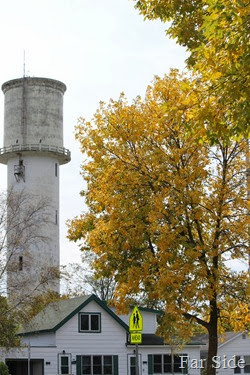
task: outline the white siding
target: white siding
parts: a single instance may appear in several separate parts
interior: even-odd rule
[[[31,346],[55,346],[56,343],[55,338],[56,340],[55,333],[51,332],[53,333],[42,333],[34,335],[26,336],[22,339],[22,343],[25,345],[28,345],[29,341]]]

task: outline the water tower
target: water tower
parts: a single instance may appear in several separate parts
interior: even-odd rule
[[[32,77],[25,77],[5,82],[2,86],[2,90],[5,96],[4,113],[4,147],[0,149],[0,163],[7,164],[8,191],[17,192],[23,192],[30,197],[31,203],[38,199],[43,198],[46,203],[46,214],[48,218],[46,225],[42,223],[38,229],[38,237],[47,239],[29,246],[29,256],[23,245],[15,253],[11,254],[11,266],[7,272],[7,288],[10,299],[13,292],[11,288],[15,284],[15,280],[23,280],[29,278],[29,283],[25,289],[25,293],[31,292],[39,282],[41,274],[48,267],[59,268],[59,177],[60,165],[68,163],[70,159],[70,152],[63,145],[63,96],[67,86],[61,82],[53,79]],[[54,280],[36,289],[41,292],[48,289],[58,292],[60,287],[59,280]]]

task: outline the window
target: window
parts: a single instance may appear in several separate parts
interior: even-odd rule
[[[153,358],[153,365],[154,373],[162,373],[162,355],[154,355]]]
[[[18,165],[14,165],[14,175],[16,179],[17,182],[20,182],[21,180],[22,179],[25,183],[25,167],[23,163],[23,160],[19,160],[19,164]]]
[[[58,224],[58,210],[56,210],[55,213],[55,224]]]
[[[240,361],[240,356],[236,356],[236,367],[234,369],[234,373],[237,374],[241,373],[241,369],[238,364],[239,359]]]
[[[169,354],[158,354],[152,356],[152,361],[153,373],[156,374],[162,374],[171,373],[172,371],[172,356]],[[186,369],[181,368],[181,357],[177,355],[173,355],[173,369],[174,373],[185,373],[186,371],[185,372]],[[186,356],[184,355],[182,354],[182,356]]]
[[[250,355],[247,355],[243,356],[245,362],[244,371],[245,374],[249,374],[250,372]]]
[[[244,356],[236,356],[236,367],[234,369],[234,374],[250,374],[250,355],[246,355]],[[239,362],[240,360],[240,364]]]
[[[59,374],[61,375],[66,374],[70,374],[71,372],[71,355],[69,354],[60,354],[59,357]]]
[[[22,271],[23,269],[23,257],[21,256],[19,256],[19,262],[18,267],[19,271]]]
[[[130,375],[136,375],[136,360],[135,356],[131,356],[130,359]]]
[[[98,355],[94,355],[92,356],[81,356],[81,374],[84,375],[113,375],[114,373],[113,356],[111,355],[104,355],[106,356]]]
[[[58,174],[58,163],[55,163],[55,175],[57,178]]]
[[[101,330],[101,314],[99,313],[80,313],[79,316],[79,331],[82,332],[100,332]]]

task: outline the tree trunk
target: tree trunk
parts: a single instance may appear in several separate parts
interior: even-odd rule
[[[218,310],[216,298],[210,302],[211,311],[210,309],[210,320],[208,329],[209,337],[209,341],[207,365],[207,375],[216,375],[216,370],[214,362],[213,364],[213,359],[216,355],[217,357],[218,341]]]

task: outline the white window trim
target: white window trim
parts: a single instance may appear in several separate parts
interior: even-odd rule
[[[80,312],[79,315],[79,332],[82,333],[100,333],[101,331],[101,313],[97,312]],[[88,316],[89,324],[89,329],[87,330],[82,330],[81,327],[81,316],[84,316],[82,315],[86,315]],[[91,327],[91,316],[94,316],[92,315],[97,315],[98,317],[98,329],[96,330],[92,330]]]

